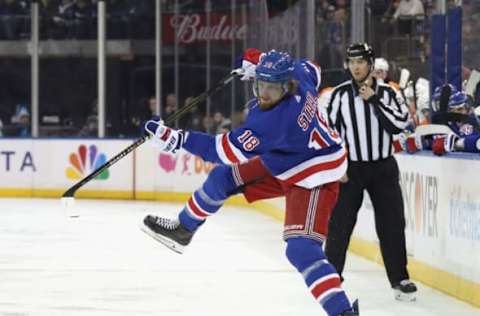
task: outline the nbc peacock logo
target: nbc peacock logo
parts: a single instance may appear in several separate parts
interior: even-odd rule
[[[107,156],[103,153],[99,153],[96,145],[90,145],[87,149],[87,146],[82,144],[78,148],[77,152],[70,153],[69,160],[70,164],[65,170],[67,178],[74,180],[78,180],[83,178],[98,168],[102,165],[107,161]],[[109,173],[108,169],[97,176],[95,179],[100,180],[105,180],[109,178]]]

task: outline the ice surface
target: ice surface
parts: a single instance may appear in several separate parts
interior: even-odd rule
[[[65,216],[59,200],[41,199],[0,199],[0,315],[106,315],[241,316],[324,315],[323,311],[310,295],[300,276],[290,265],[285,257],[281,223],[252,210],[226,207],[203,226],[182,256],[167,249],[139,230],[138,225],[144,215],[150,213],[174,216],[182,205],[147,202],[88,200],[77,200],[75,206],[81,217],[74,219]],[[345,286],[350,298],[360,298],[361,314],[369,316],[456,315],[480,315],[480,310],[421,285],[416,303],[395,302],[382,267],[349,254]]]

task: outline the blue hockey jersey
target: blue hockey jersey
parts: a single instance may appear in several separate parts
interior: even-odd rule
[[[478,136],[479,132],[475,130],[474,126],[473,125],[469,123],[453,122],[448,122],[448,124],[447,124],[457,136],[462,137],[474,136]],[[472,119],[476,121],[476,117],[473,115],[471,115]]]
[[[294,95],[285,97],[281,102],[271,109],[264,111],[260,110],[257,100],[252,100],[246,120],[244,124],[231,132],[214,136],[203,133],[190,131],[186,135],[186,139],[183,147],[191,153],[211,162],[226,164],[241,163],[255,156],[260,156],[264,164],[275,177],[290,184],[311,188],[337,180],[344,175],[347,169],[347,161],[346,152],[341,139],[334,130],[329,127],[326,114],[319,111],[317,105],[317,90],[320,84],[320,71],[315,65],[305,60],[296,60],[293,77],[299,83],[298,88]]]
[[[480,133],[473,125],[469,123],[455,122],[449,122],[447,124],[454,133],[461,139],[463,139],[463,147],[460,151],[468,152],[472,152],[476,153],[480,152]],[[477,119],[473,113],[470,116],[473,122]]]

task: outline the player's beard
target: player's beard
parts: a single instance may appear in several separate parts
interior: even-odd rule
[[[287,91],[283,90],[283,91],[277,93],[271,94],[266,93],[268,94],[260,95],[257,91],[257,98],[260,110],[265,111],[269,110],[276,106],[283,99],[286,94]]]
[[[270,98],[264,99],[266,98],[259,97],[258,100],[260,110],[265,111],[269,110],[274,107],[277,103],[279,103],[283,96],[275,100],[273,100]]]
[[[275,93],[260,93],[259,87],[254,84],[254,93],[257,98],[260,110],[265,111],[269,110],[273,108],[284,99],[286,95],[290,95],[294,93],[298,87],[298,82],[294,80],[290,80],[289,82],[283,83]]]

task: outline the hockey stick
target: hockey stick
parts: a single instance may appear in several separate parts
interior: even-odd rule
[[[447,112],[448,108],[448,104],[450,96],[452,91],[450,85],[445,85],[442,89],[439,102],[439,107],[438,111],[442,113],[443,113]]]
[[[414,134],[421,136],[435,135],[438,134],[449,134],[454,132],[446,125],[436,124],[429,124],[427,125],[421,125],[416,128]]]
[[[407,148],[408,146],[409,148],[407,139],[414,138],[416,143],[421,141],[419,136],[424,137],[424,136],[441,135],[447,135],[453,133],[453,132],[448,126],[439,124],[429,124],[425,125],[418,125],[413,133],[404,132],[402,136],[393,141],[393,146],[394,152],[397,153],[405,151],[409,152]],[[416,144],[417,149],[415,151],[424,146]]]
[[[406,68],[402,68],[400,73],[399,84],[399,85],[402,90],[406,88],[410,78],[410,71],[407,69]]]
[[[67,207],[73,204],[74,195],[76,191],[107,169],[144,143],[148,138],[148,136],[144,136],[139,139],[116,155],[94,171],[75,184],[63,193],[61,200],[63,206]],[[194,98],[191,102],[169,116],[165,121],[166,125],[175,121],[202,102],[229,84],[234,78],[236,76],[241,74],[241,70],[236,69],[230,73],[219,81],[216,85]]]
[[[476,69],[472,71],[465,87],[465,93],[473,98],[475,97],[475,93],[477,89],[477,85],[479,84],[480,80],[480,72]]]

